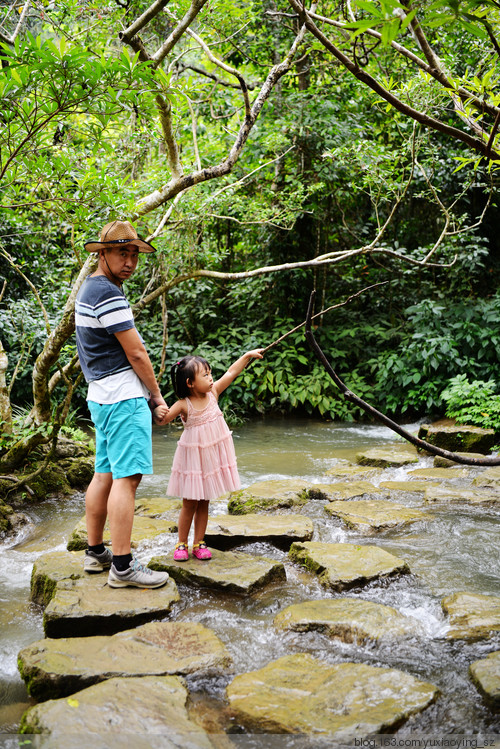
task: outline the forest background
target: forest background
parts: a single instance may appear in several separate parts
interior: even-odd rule
[[[316,313],[382,281],[353,301],[315,320],[317,339],[352,391],[390,415],[405,420],[448,413],[499,429],[498,345],[500,336],[499,247],[500,4],[495,1],[321,2],[304,5],[298,0],[181,0],[84,2],[80,1],[0,3],[0,146],[0,414],[2,421],[0,468],[6,472],[22,466],[33,449],[86,417],[85,392],[75,353],[73,309],[75,293],[93,265],[82,245],[113,218],[129,219],[157,248],[156,254],[144,256],[126,291],[167,400],[173,400],[168,374],[171,363],[190,351],[207,357],[217,376],[244,350],[264,346],[304,320],[311,289],[317,289]],[[301,414],[337,420],[363,419],[365,415],[340,397],[298,330],[243,373],[224,398],[224,409],[233,422],[253,414]]]

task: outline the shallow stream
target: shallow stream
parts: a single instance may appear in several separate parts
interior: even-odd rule
[[[247,598],[179,586],[181,598],[170,618],[200,622],[213,629],[226,644],[234,660],[234,672],[217,679],[193,678],[188,682],[198,714],[224,729],[224,689],[236,673],[254,670],[285,654],[307,652],[330,663],[350,661],[401,669],[436,685],[442,693],[435,704],[400,727],[397,735],[403,737],[409,733],[479,735],[500,734],[500,716],[485,705],[468,675],[468,664],[500,648],[500,635],[480,642],[445,641],[447,623],[441,609],[441,599],[452,592],[465,591],[500,596],[499,536],[500,512],[490,507],[440,504],[428,508],[420,494],[396,493],[395,501],[430,511],[432,519],[369,536],[348,529],[325,512],[321,502],[312,500],[299,512],[309,515],[315,523],[314,541],[377,544],[408,562],[412,574],[370,584],[347,594],[392,606],[421,620],[428,636],[395,644],[347,644],[318,633],[276,633],[271,622],[278,611],[295,602],[338,595],[321,587],[313,576],[290,562],[286,553],[266,543],[246,545],[243,551],[282,560],[287,570],[287,584],[277,584]],[[52,499],[26,510],[31,520],[14,539],[0,543],[0,735],[16,734],[23,711],[31,704],[17,670],[17,654],[20,649],[43,636],[42,611],[29,600],[31,568],[35,559],[48,551],[64,550],[69,534],[84,513],[83,493],[68,499]],[[311,420],[269,420],[250,422],[233,431],[243,487],[262,480],[301,477],[313,482],[325,482],[324,472],[341,461],[353,460],[360,449],[395,442],[395,435],[385,427],[316,422]],[[137,497],[164,496],[178,432],[175,428],[154,430],[155,475],[143,479]],[[383,480],[405,480],[409,470],[433,465],[427,456],[415,464],[399,469],[387,469],[372,482]],[[173,549],[174,538],[162,538],[137,551],[142,560]],[[211,503],[211,515],[226,512],[224,501]],[[452,479],[454,485],[467,483],[483,469],[471,469],[468,479]]]

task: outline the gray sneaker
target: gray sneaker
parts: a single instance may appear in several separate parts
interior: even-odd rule
[[[98,573],[110,568],[112,563],[112,553],[110,549],[105,549],[104,553],[98,554],[87,549],[85,553],[84,564],[84,571],[90,573]]]
[[[112,564],[108,576],[108,585],[114,588],[130,586],[142,588],[155,588],[160,587],[166,584],[169,578],[168,573],[155,571],[141,564],[135,559],[133,559],[128,569],[122,572],[117,570]]]

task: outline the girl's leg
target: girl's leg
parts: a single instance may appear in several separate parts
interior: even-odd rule
[[[194,516],[194,545],[198,544],[203,541],[208,522],[209,510],[209,500],[198,500]]]
[[[194,515],[197,508],[198,502],[195,500],[183,499],[183,504],[180,513],[178,523],[178,533],[179,543],[183,543],[187,545],[189,533]]]

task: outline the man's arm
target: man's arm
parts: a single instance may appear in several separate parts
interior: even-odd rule
[[[114,334],[122,347],[126,356],[132,367],[150,393],[153,406],[166,405],[157,382],[149,356],[135,328],[131,328],[127,330],[118,332]]]

